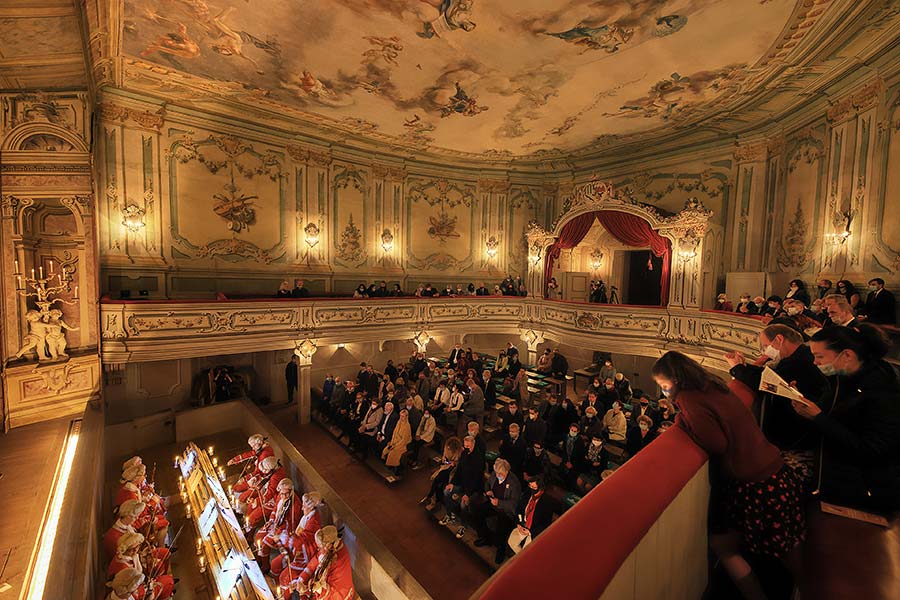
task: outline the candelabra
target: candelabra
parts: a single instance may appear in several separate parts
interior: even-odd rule
[[[71,300],[66,300],[58,296],[62,292],[69,291],[72,272],[67,269],[65,265],[61,265],[59,272],[54,273],[54,261],[49,261],[48,274],[45,278],[43,266],[39,266],[37,275],[33,267],[30,276],[25,276],[19,269],[19,261],[15,260],[16,291],[24,297],[35,297],[35,304],[39,307],[41,316],[47,313],[52,305],[57,302],[62,302],[68,304],[73,304],[78,301],[78,286],[74,285],[74,293]],[[55,294],[56,298],[50,299]]]
[[[30,331],[24,337],[22,346],[16,355],[17,359],[34,349],[40,362],[62,360],[67,359],[66,349],[65,330],[76,331],[78,327],[72,327],[63,320],[61,310],[51,308],[55,303],[74,304],[78,301],[78,285],[74,286],[74,292],[71,299],[67,300],[58,295],[69,290],[72,272],[62,265],[59,272],[54,272],[54,261],[50,261],[46,278],[43,267],[39,265],[37,273],[32,267],[30,276],[23,275],[19,269],[19,261],[15,260],[16,291],[25,298],[33,298],[38,310],[27,310],[25,317]]]

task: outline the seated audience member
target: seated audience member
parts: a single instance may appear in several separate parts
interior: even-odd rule
[[[550,463],[549,456],[544,447],[542,442],[536,441],[530,446],[526,446],[525,453],[525,459],[522,468],[523,476],[528,477],[541,476],[546,477],[550,471]]]
[[[608,461],[608,457],[601,433],[598,431],[589,436],[591,441],[587,448],[584,463],[585,470],[579,474],[576,480],[576,486],[581,495],[585,494],[595,487],[601,480],[601,473],[607,469]]]
[[[584,414],[579,423],[579,428],[582,435],[589,437],[593,436],[595,434],[602,436],[602,424],[598,416],[598,410],[593,406],[589,406],[585,409]]]
[[[431,444],[434,438],[436,430],[436,422],[429,409],[426,407],[416,429],[411,446],[412,457],[411,455],[412,468],[417,469],[420,465],[418,464],[421,447]]]
[[[450,406],[451,398],[451,391],[448,389],[446,380],[441,380],[436,389],[432,400],[429,405],[432,413],[436,419],[445,423],[444,412]]]
[[[597,377],[594,381],[602,382],[614,379],[615,375],[617,372],[616,368],[611,360],[612,359],[606,359],[601,367]],[[599,392],[599,388],[597,391]]]
[[[518,348],[511,342],[507,342],[506,354],[511,360],[513,356],[518,357],[519,353]]]
[[[546,437],[547,431],[547,425],[539,416],[538,410],[535,406],[528,409],[528,417],[524,423],[523,434],[526,444],[526,446],[530,446],[537,442],[543,443]]]
[[[552,350],[548,348],[544,350],[542,355],[538,358],[536,366],[536,372],[543,374],[549,374],[551,370],[552,354]]]
[[[285,280],[280,283],[279,288],[276,294],[276,298],[288,298],[292,297],[292,293],[291,287],[289,282]]]
[[[507,431],[510,424],[516,422],[520,427],[524,425],[524,417],[522,412],[518,408],[518,403],[514,400],[498,411],[498,422],[499,428],[503,431]]]
[[[509,536],[507,542],[510,549],[517,554],[529,544],[543,531],[552,524],[553,512],[552,502],[544,497],[545,483],[542,478],[534,478],[526,481],[526,485],[520,501],[517,524]]]
[[[406,296],[400,284],[399,283],[395,283],[389,293],[389,297],[401,297]]]
[[[833,281],[826,279],[822,279],[817,282],[817,298],[821,300],[827,295],[833,293]]]
[[[873,278],[868,283],[870,290],[863,305],[859,308],[859,314],[864,315],[866,320],[871,323],[893,325],[896,323],[896,303],[894,295],[888,290],[884,289],[885,283],[882,278]]]
[[[585,400],[587,400],[592,391],[598,398],[604,387],[603,381],[606,379],[602,379],[598,376],[595,376],[589,385],[584,394]],[[581,411],[583,415],[584,406],[582,406]],[[610,377],[614,377],[614,373],[613,375]]]
[[[381,298],[388,297],[390,294],[386,281],[382,280],[377,287],[372,295],[373,297],[377,298]]]
[[[633,424],[637,424],[637,421],[640,416],[646,416],[650,418],[652,423],[656,421],[656,415],[657,411],[652,407],[650,405],[650,400],[646,395],[642,395],[636,404],[633,405],[630,418]]]
[[[306,298],[310,297],[310,293],[308,289],[304,285],[305,283],[303,279],[295,279],[295,285],[290,295],[294,298]]]
[[[782,297],[773,294],[766,299],[766,303],[760,312],[760,316],[774,318],[783,314],[782,305]]]
[[[714,310],[733,312],[733,305],[728,299],[726,293],[722,293],[717,296],[716,302],[714,306]]]
[[[741,294],[740,300],[735,310],[736,313],[745,314],[757,314],[758,310],[756,305],[753,301],[752,303],[749,293]]]
[[[508,372],[508,361],[505,350],[501,350],[498,355],[498,357],[493,368],[493,372],[495,376],[500,377],[505,377]]]
[[[369,298],[368,293],[365,284],[360,284],[354,292],[352,297],[355,299],[360,299]]]
[[[760,344],[771,368],[785,381],[794,385],[806,397],[819,399],[828,389],[828,381],[814,364],[814,358],[808,346],[804,345],[802,337],[798,332],[784,325],[770,325],[759,334]],[[782,450],[798,450],[811,449],[817,437],[813,435],[813,428],[792,410],[788,399],[763,393],[760,409],[760,425],[768,440]],[[724,355],[731,367],[730,374],[753,392],[757,392],[764,367],[748,363],[741,353],[735,352]]]
[[[522,491],[520,482],[516,475],[510,471],[510,465],[503,458],[498,458],[494,463],[492,476],[485,482],[484,495],[479,495],[469,508],[478,537],[474,542],[476,546],[494,545],[496,549],[495,562],[500,565],[506,557],[507,540],[516,523],[516,517]],[[490,530],[488,523],[489,519],[494,522],[494,531]]]
[[[567,397],[563,396],[560,401],[560,407],[561,417],[559,417],[565,421],[566,426],[571,423],[577,423],[580,418],[577,405]]]
[[[561,288],[555,278],[552,277],[547,285],[547,298],[553,300],[557,300],[561,299],[562,295]]]
[[[597,398],[599,407],[598,408],[598,413],[604,413],[608,410],[611,409],[614,403],[621,400],[621,398],[616,388],[614,379],[606,379],[604,382],[604,386]]]
[[[457,426],[463,419],[463,414],[462,412],[465,401],[465,397],[462,393],[462,386],[458,383],[454,383],[450,397],[450,403],[444,412],[445,418],[448,425]]]
[[[801,302],[805,307],[809,306],[811,300],[808,291],[807,292],[805,282],[799,279],[795,279],[791,281],[790,280],[788,292],[784,295],[784,300],[792,299]]]
[[[441,521],[442,525],[456,522],[462,510],[467,510],[474,495],[479,494],[483,492],[485,466],[484,457],[475,452],[475,439],[470,436],[466,436],[463,441],[463,450],[455,470],[444,490],[444,502],[447,513]],[[461,525],[455,534],[460,539],[465,533],[465,526]]]
[[[712,486],[708,528],[711,547],[744,598],[766,598],[765,594],[743,553],[780,559],[790,568],[800,563],[799,548],[805,534],[805,518],[802,503],[802,484],[792,469],[785,464],[777,448],[765,439],[750,409],[732,393],[723,381],[707,372],[698,363],[681,353],[669,351],[653,365],[652,376],[664,393],[681,407],[677,423],[709,456],[718,473],[710,478]]]
[[[359,452],[365,457],[371,449],[377,445],[376,437],[384,417],[384,411],[376,399],[372,399],[368,410],[362,419],[356,433],[351,439],[350,451],[355,452]]]
[[[481,282],[479,286],[475,291],[475,295],[478,296],[486,296],[490,295],[490,290],[485,286],[484,282]]]
[[[391,468],[398,475],[402,457],[407,451],[409,445],[412,441],[412,435],[409,418],[409,414],[408,409],[404,408],[399,411],[399,418],[393,429],[392,435],[389,442],[384,446],[381,456],[387,467]]]
[[[753,302],[755,310],[752,314],[763,316],[769,311],[769,308],[765,297],[757,295],[753,298]]]
[[[451,284],[447,284],[445,288],[441,291],[439,295],[442,297],[451,297],[455,296],[455,294]]]
[[[808,312],[810,317],[816,321],[817,321],[820,327],[822,322],[826,319],[827,315],[824,306],[824,301],[818,298],[813,300]]]
[[[433,288],[431,283],[426,283],[425,287],[421,292],[420,296],[428,298],[437,296],[438,294],[437,290]]]
[[[520,433],[520,427],[518,423],[512,422],[504,431],[506,432],[499,446],[498,455],[508,461],[512,470],[516,475],[521,477],[526,454],[526,444]]]
[[[852,308],[843,296],[839,295],[831,295],[826,297],[825,301],[825,305],[828,316],[823,323],[823,328],[834,327],[832,326],[854,327],[859,323],[854,315]]]
[[[419,375],[415,383],[416,393],[423,399],[430,399],[432,395],[431,384],[431,377],[426,375],[424,370],[419,373]]]
[[[900,387],[895,370],[884,359],[889,349],[889,342],[882,331],[874,325],[860,324],[854,329],[840,327],[826,328],[813,336],[810,345],[817,366],[827,376],[835,378],[834,390],[816,403],[813,398],[803,402],[793,401],[792,405],[797,414],[810,420],[821,436],[821,449],[817,486],[823,501],[851,507],[888,513],[900,510]]]
[[[377,449],[379,455],[389,443],[393,436],[394,430],[399,420],[399,413],[395,410],[396,406],[393,402],[385,402],[383,415],[376,432],[374,439]]]
[[[614,386],[619,397],[623,402],[630,403],[633,396],[633,392],[629,381],[622,372],[618,372],[614,377]]]
[[[503,296],[503,293],[499,285],[495,285],[492,292],[491,296]]]
[[[619,443],[624,443],[627,430],[627,421],[620,401],[615,401],[611,409],[607,411],[602,420],[602,429],[610,442]]]
[[[853,283],[848,280],[840,280],[837,284],[837,293],[845,297],[855,315],[860,303],[861,298]]]
[[[454,473],[463,450],[463,445],[458,437],[448,437],[444,444],[440,466],[430,475],[431,483],[428,494],[420,500],[420,504],[424,505],[427,510],[433,510],[438,503],[443,504],[445,492]]]
[[[658,408],[656,412],[654,422],[657,427],[661,427],[662,423],[666,422],[671,423],[675,421],[676,411],[670,402],[667,398],[660,398],[657,403]]]
[[[653,430],[653,422],[651,418],[647,416],[639,416],[637,420],[637,425],[629,428],[626,437],[626,449],[630,456],[634,456],[656,438],[656,434]]]
[[[785,300],[783,305],[784,313],[780,316],[773,319],[769,324],[783,324],[793,328],[800,332],[807,338],[816,332],[821,328],[821,323],[814,319],[812,313],[807,310],[799,300]]]
[[[484,439],[481,435],[481,429],[477,422],[473,421],[468,421],[466,428],[467,435],[472,437],[475,441],[475,453],[485,456],[487,451],[487,447]]]
[[[485,396],[480,386],[470,377],[466,383],[468,390],[468,397],[465,403],[463,413],[468,420],[476,420],[480,426],[483,422],[485,410]]]
[[[575,489],[578,475],[586,470],[585,462],[587,449],[583,438],[580,431],[578,423],[573,422],[569,425],[567,437],[560,443],[560,450],[561,462],[558,468],[560,477],[567,489]]]

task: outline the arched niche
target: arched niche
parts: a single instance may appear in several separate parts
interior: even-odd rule
[[[615,189],[612,184],[594,180],[576,187],[572,195],[564,199],[563,208],[549,231],[533,221],[529,224],[526,234],[529,251],[528,264],[529,288],[534,295],[544,295],[546,281],[548,254],[559,239],[566,225],[582,215],[610,211],[626,213],[646,221],[652,230],[669,241],[671,266],[668,279],[668,307],[699,308],[701,303],[701,263],[704,257],[703,242],[712,215],[696,197],[689,199],[681,211],[673,215],[664,214],[653,206],[636,201],[626,193]]]
[[[85,153],[89,151],[82,137],[75,132],[62,126],[46,122],[37,121],[25,123],[11,130],[6,137],[0,150],[5,153],[10,152],[68,152]]]

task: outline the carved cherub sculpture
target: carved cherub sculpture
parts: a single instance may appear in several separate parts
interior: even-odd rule
[[[42,321],[41,314],[35,310],[30,310],[26,312],[25,317],[29,327],[29,332],[24,338],[22,347],[15,356],[17,359],[33,349],[35,350],[39,361],[45,361],[49,359],[45,347],[48,325]]]
[[[49,351],[52,358],[67,358],[68,356],[65,351],[67,346],[64,330],[77,331],[80,328],[69,326],[62,318],[62,311],[58,309],[52,309],[43,317],[47,322],[47,329],[46,338]]]

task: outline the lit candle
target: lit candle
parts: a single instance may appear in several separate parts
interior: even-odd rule
[[[24,289],[24,287],[22,281],[22,276],[20,275],[16,275],[17,279],[17,289]]]
[[[78,285],[75,285],[74,288],[74,298],[77,299],[78,299]]]
[[[197,540],[197,554],[199,555],[201,554],[202,546],[202,542],[201,538],[198,537]]]
[[[15,272],[18,273],[19,273],[19,262],[17,259],[14,261],[15,267]]]
[[[44,279],[43,270],[42,264],[39,268],[40,279]]]
[[[223,481],[226,479],[226,475],[224,469],[220,467],[218,471],[220,480]]]
[[[54,268],[54,265],[53,260],[50,260],[49,263],[49,274],[52,276]]]
[[[218,461],[217,457],[213,457],[212,460],[213,467],[217,467],[218,465]]]
[[[35,279],[35,270],[33,267],[31,270],[31,279]]]
[[[256,541],[257,550],[257,554],[260,555],[262,554],[262,541],[259,537]]]
[[[207,452],[211,457],[214,453],[214,445],[213,447],[212,445],[207,448]]]
[[[201,569],[204,569],[205,567],[205,556],[201,554],[199,557],[199,564]]]
[[[179,458],[180,457],[176,456],[174,458],[174,467],[177,468],[179,464]]]

